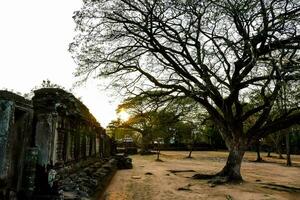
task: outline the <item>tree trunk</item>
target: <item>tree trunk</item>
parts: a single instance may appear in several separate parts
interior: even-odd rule
[[[187,158],[192,158],[192,155],[191,157],[192,153],[192,149],[190,149],[189,154]]]
[[[282,153],[281,144],[277,144],[276,146],[277,152],[279,155],[279,159],[284,159],[284,156],[283,158]]]
[[[240,148],[234,148],[230,150],[229,155],[227,159],[226,165],[224,167],[217,175],[217,176],[226,177],[228,178],[228,181],[234,181],[239,182],[243,180],[240,172],[242,160],[245,153],[245,152],[246,151],[239,147]]]
[[[276,153],[279,154],[279,159],[284,159],[282,155],[282,149],[281,147],[283,137],[282,139],[282,133],[280,130],[277,135],[274,137],[276,137],[275,142]]]
[[[191,145],[188,145],[189,151],[189,156],[188,154],[187,158],[192,158],[193,144],[189,144]]]
[[[271,157],[271,148],[268,148],[268,152],[267,157]]]
[[[149,146],[149,138],[145,135],[143,135],[142,138],[141,150],[140,153],[141,155],[148,154],[150,153]]]
[[[292,166],[292,164],[290,154],[290,144],[289,133],[287,133],[286,136],[286,152],[287,166]]]
[[[256,162],[261,162],[262,160],[261,156],[260,155],[260,141],[257,141],[256,145],[256,149],[257,157]]]
[[[195,174],[192,178],[199,179],[210,179],[209,183],[216,184],[223,184],[228,182],[235,183],[239,183],[243,181],[243,179],[241,173],[241,166],[244,154],[248,147],[251,143],[251,139],[249,142],[249,138],[245,138],[240,135],[242,135],[242,131],[237,128],[232,128],[232,130],[236,130],[237,131],[235,135],[238,137],[232,138],[233,133],[223,134],[227,131],[229,131],[225,129],[227,128],[220,127],[220,131],[221,135],[224,140],[227,147],[229,151],[229,153],[226,164],[225,165],[221,171],[213,175],[201,174]],[[222,135],[222,129],[223,128],[224,131]]]
[[[157,159],[155,160],[160,161],[160,144],[158,143],[160,143],[158,140],[157,147]]]

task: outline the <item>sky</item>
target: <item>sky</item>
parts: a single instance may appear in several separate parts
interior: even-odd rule
[[[68,50],[68,46],[75,35],[75,24],[72,18],[73,12],[80,9],[82,5],[82,0],[53,0],[49,1],[35,0],[13,0],[15,1],[2,0],[0,4],[0,89],[6,88],[23,94],[29,93],[32,88],[41,84],[43,80],[49,79],[53,83],[60,85],[68,89],[72,87],[77,79],[73,76],[76,66]],[[82,102],[89,108],[91,112],[104,128],[111,120],[116,118],[115,109],[120,100],[113,99],[108,91],[101,90],[96,86],[102,82],[98,81],[89,81],[86,85],[73,90],[73,94],[77,97],[81,97]]]

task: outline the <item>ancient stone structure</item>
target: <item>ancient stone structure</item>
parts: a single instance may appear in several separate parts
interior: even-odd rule
[[[42,166],[46,166],[50,164],[52,166],[59,166],[69,162],[77,161],[100,153],[101,157],[106,157],[110,155],[105,146],[105,136],[106,138],[105,131],[91,114],[85,106],[71,94],[59,89],[47,88],[34,91],[35,94],[32,100],[34,109],[36,123],[35,130],[36,134],[35,141],[36,146],[40,149],[40,155],[37,163]]]
[[[116,167],[116,161],[106,159],[113,155],[112,141],[105,133],[105,131],[82,103],[71,94],[61,89],[51,88],[45,88],[34,91],[34,96],[31,101],[25,99],[13,93],[5,91],[0,91],[0,199],[64,199],[62,194],[68,190],[86,196],[92,194],[92,190],[87,188],[84,192],[80,184],[93,181],[93,189],[97,188],[98,181],[113,173]],[[107,174],[103,174],[100,169],[102,164],[106,170]],[[92,171],[98,172],[98,176],[87,173]],[[112,164],[105,167],[105,161]],[[74,178],[71,185],[69,184],[72,177]],[[23,197],[18,198],[18,195]]]
[[[0,94],[0,199],[11,198],[15,198],[16,192],[22,190],[24,185],[22,185],[23,181],[23,177],[25,166],[25,160],[26,154],[30,149],[33,145],[32,128],[33,111],[31,102],[26,100],[23,98],[10,92],[5,91],[1,91]]]

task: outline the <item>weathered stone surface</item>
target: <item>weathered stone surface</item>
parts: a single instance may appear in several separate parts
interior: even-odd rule
[[[28,148],[26,151],[25,163],[24,172],[24,181],[23,179],[24,190],[28,192],[33,193],[35,189],[36,167],[35,169],[35,167],[37,163],[38,153],[38,148],[32,147],[33,148]]]
[[[111,154],[109,146],[110,146],[110,139],[106,136],[105,131],[91,114],[85,106],[71,94],[60,89],[46,88],[46,89],[35,90],[35,95],[33,98],[33,102],[35,113],[37,120],[37,130],[36,145],[41,147],[41,152],[39,160],[39,164],[45,166],[49,164],[57,166],[63,165],[67,162],[75,162],[81,159],[96,155],[98,151],[101,157],[107,157]],[[97,140],[99,144],[96,144]]]
[[[24,168],[26,161],[25,157],[27,148],[31,145],[32,139],[32,121],[33,113],[31,101],[29,101],[20,96],[10,92],[6,91],[0,91],[0,199],[12,199],[17,198],[17,193],[22,190],[23,186]]]
[[[58,190],[62,191],[64,199],[72,199],[69,194],[75,194],[74,198],[79,199],[88,199],[93,196],[95,196],[95,192],[98,193],[102,191],[108,183],[111,178],[114,174],[117,169],[117,162],[115,159],[111,159],[104,163],[99,158],[95,158],[92,163],[91,160],[85,162],[81,164],[82,168],[77,168],[77,171],[72,174],[68,174],[67,176],[56,176],[61,178],[56,181],[59,186]],[[88,171],[88,173],[85,172]]]
[[[117,161],[117,165],[118,169],[132,169],[133,165],[132,167],[132,159],[122,154],[118,154],[114,156]]]
[[[13,103],[12,101],[4,100],[0,100],[0,147],[1,145],[0,154],[0,179],[2,179],[2,181],[5,177],[6,179],[8,167],[7,164],[7,149],[9,144],[8,143],[9,131],[10,121],[12,117],[13,113]]]
[[[13,199],[70,199],[87,199],[96,191],[101,191],[116,169],[117,161],[108,159],[113,152],[111,139],[105,133],[105,131],[82,103],[71,94],[60,89],[48,88],[35,91],[35,95],[32,101],[27,100],[20,96],[10,92],[4,91],[0,91],[0,200]]]
[[[23,178],[24,189],[25,195],[20,199],[87,199],[97,191],[100,192],[108,182],[116,170],[117,161],[113,159],[106,159],[112,154],[111,141],[106,135],[104,130],[90,113],[86,107],[71,94],[59,89],[43,89],[35,92],[33,100],[33,108],[30,101],[25,100],[21,97],[10,93],[5,93],[4,98],[0,98],[0,141],[1,145],[0,154],[0,180],[2,174],[6,174],[0,185],[0,199],[16,199],[21,187]],[[2,186],[7,187],[11,187],[16,182],[16,192],[1,189]],[[8,172],[14,171],[12,181],[10,183],[6,183],[9,179]],[[15,145],[19,153],[14,153],[11,147]],[[14,170],[16,165],[21,166],[16,172]],[[34,124],[34,131],[31,131],[30,125]],[[33,109],[35,118],[32,121]],[[10,141],[21,141],[16,143]],[[36,163],[38,167],[35,169]]]

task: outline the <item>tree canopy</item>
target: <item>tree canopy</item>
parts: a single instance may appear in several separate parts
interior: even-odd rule
[[[166,102],[161,99],[154,99],[146,95],[141,95],[139,96],[130,97],[124,100],[118,107],[117,112],[125,111],[131,116],[125,121],[121,122],[117,127],[123,129],[128,129],[139,133],[142,137],[142,153],[147,152],[148,148],[150,142],[155,140],[158,138],[169,139],[173,137],[173,132],[180,130],[181,133],[183,130],[187,130],[187,128],[184,128],[183,123],[188,121],[192,124],[197,122],[197,119],[189,120],[187,119],[193,115],[194,117],[200,114],[195,110],[191,113],[191,107],[196,103],[188,99],[184,99],[176,98],[171,101],[172,97],[167,97],[163,99],[170,99]],[[193,109],[197,109],[194,106]],[[189,128],[192,129],[192,126]]]
[[[74,15],[78,34],[70,45],[70,50],[78,64],[77,75],[85,78],[93,74],[97,77],[108,77],[113,79],[114,86],[124,90],[131,94],[148,93],[144,91],[154,91],[161,96],[167,94],[189,97],[203,106],[208,112],[218,128],[230,151],[229,157],[226,165],[219,175],[225,175],[235,179],[241,179],[239,167],[246,147],[254,141],[275,131],[286,128],[300,121],[299,100],[289,106],[285,112],[279,115],[272,115],[274,103],[278,97],[284,84],[289,84],[299,97],[300,57],[299,53],[300,41],[300,2],[296,0],[229,0],[225,1],[205,0],[85,0],[83,8]],[[253,90],[258,91],[259,101],[255,106],[248,106],[252,100],[250,94]]]

